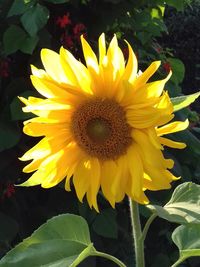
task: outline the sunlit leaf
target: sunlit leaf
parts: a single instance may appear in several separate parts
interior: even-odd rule
[[[31,236],[27,238],[4,256],[0,261],[0,267],[23,267],[32,266],[36,267],[43,266],[55,267],[68,266],[77,266],[72,263],[78,258],[80,260],[84,259],[90,252],[92,248],[88,226],[86,222],[82,217],[74,215],[68,214],[64,214],[55,217],[49,220],[35,231]]]
[[[181,262],[190,257],[196,256],[200,256],[200,224],[195,224],[197,225],[182,225],[175,229],[172,235],[172,239],[179,249],[179,258],[178,262]]]
[[[156,205],[147,205],[147,207],[157,214],[157,216],[169,221],[178,223],[183,224],[194,223],[192,224],[198,223],[196,224],[200,223],[200,185],[191,182],[187,182],[178,186],[174,191],[170,200],[164,207]]]
[[[180,96],[171,98],[172,103],[174,108],[174,112],[175,112],[184,108],[188,106],[192,103],[200,96],[200,92],[198,92],[193,94]]]

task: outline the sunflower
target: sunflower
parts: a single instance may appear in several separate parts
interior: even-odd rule
[[[167,123],[173,119],[173,107],[168,94],[164,89],[165,84],[171,76],[171,71],[165,79],[149,82],[150,77],[156,72],[160,65],[160,61],[155,61],[142,73],[138,74],[138,65],[136,56],[128,42],[129,57],[126,63],[122,52],[118,45],[116,35],[111,41],[107,50],[104,33],[98,39],[99,56],[98,60],[92,49],[82,35],[81,39],[83,51],[86,64],[84,65],[67,50],[61,48],[59,54],[49,49],[42,49],[41,58],[45,71],[32,66],[31,80],[33,85],[44,98],[32,97],[27,98],[19,97],[26,106],[22,108],[24,112],[31,112],[37,116],[24,122],[23,130],[25,134],[36,137],[43,137],[37,144],[23,155],[20,159],[24,161],[33,160],[22,170],[26,173],[34,172],[31,177],[21,185],[26,186],[33,186],[41,184],[42,188],[49,188],[55,186],[65,178],[65,189],[69,192],[72,179],[78,199],[82,202],[85,195],[90,206],[98,210],[97,195],[100,190],[113,207],[127,195],[138,203],[147,204],[148,200],[145,194],[145,190],[158,190],[170,188],[170,183],[177,178],[169,170],[173,168],[173,159],[166,159],[163,155],[164,146],[180,149],[184,148],[186,144],[174,141],[162,136],[183,130],[188,126],[188,121],[176,121]]]

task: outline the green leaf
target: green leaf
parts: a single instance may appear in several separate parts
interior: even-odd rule
[[[176,84],[178,84],[182,82],[184,78],[185,72],[185,67],[183,63],[180,59],[174,58],[167,58],[167,61],[170,65],[172,69],[172,74],[171,81],[172,81]]]
[[[39,37],[37,36],[33,36],[31,37],[27,36],[22,44],[21,43],[20,49],[23,53],[30,54],[32,54],[39,40]]]
[[[14,53],[20,48],[24,41],[26,37],[26,33],[19,27],[15,25],[11,25],[6,31],[3,36],[3,41],[5,53],[8,55]]]
[[[39,30],[44,27],[44,26],[47,22],[49,17],[49,12],[47,8],[39,4],[36,5],[30,9],[29,9],[25,12],[21,18],[21,20],[22,24],[25,29],[32,37],[36,35]]]
[[[176,133],[176,137],[181,141],[187,144],[188,149],[191,150],[191,151],[199,156],[200,154],[200,140],[193,134],[188,130],[187,130],[180,132]]]
[[[187,182],[180,185],[175,189],[169,202],[163,207],[156,205],[147,205],[147,207],[151,209],[154,212],[160,217],[166,220],[182,224],[194,223],[200,223],[200,185],[191,182]]]
[[[117,238],[118,231],[117,226],[116,218],[116,214],[115,210],[109,208],[102,211],[102,212],[97,215],[92,226],[95,232],[100,235],[109,238]]]
[[[177,262],[178,263],[180,263],[186,259],[190,257],[196,256],[200,256],[200,224],[195,224],[197,225],[184,225],[177,227],[174,231],[172,235],[172,239],[179,249],[179,258]],[[172,266],[176,266],[178,265],[174,265]]]
[[[184,108],[188,106],[192,103],[200,96],[200,92],[198,92],[193,94],[180,96],[179,97],[175,97],[171,98],[171,101],[173,105],[174,111],[175,112]]]
[[[19,141],[21,134],[19,129],[17,125],[11,122],[1,121],[0,122],[0,152],[7,149],[11,148],[16,145]]]
[[[72,263],[78,258],[82,260],[88,256],[93,247],[90,240],[90,236],[88,226],[86,222],[82,217],[74,215],[68,214],[64,214],[55,217],[49,220],[35,231],[29,238],[27,238],[4,256],[0,261],[0,267],[23,267],[32,266],[37,267],[44,266],[48,267],[77,266]]]
[[[166,1],[167,5],[171,6],[177,9],[177,11],[183,11],[184,9],[184,5],[186,1],[182,0],[175,0],[177,1],[172,0],[168,0]]]
[[[15,15],[19,15],[23,14],[26,10],[32,6],[32,5],[31,1],[27,2],[23,0],[14,0],[12,6],[10,8],[7,16],[9,17]]]

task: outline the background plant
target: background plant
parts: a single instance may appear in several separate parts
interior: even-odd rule
[[[25,179],[25,175],[21,173],[22,163],[16,159],[33,145],[33,140],[22,134],[22,121],[28,117],[22,111],[17,96],[21,95],[26,96],[34,93],[29,79],[30,69],[30,63],[38,66],[42,63],[39,60],[40,49],[46,47],[58,50],[61,45],[70,50],[82,60],[79,37],[83,33],[93,46],[97,48],[96,40],[101,32],[105,32],[110,39],[116,31],[126,56],[127,49],[123,41],[124,37],[130,42],[136,51],[141,71],[153,60],[161,59],[163,63],[159,71],[159,76],[165,76],[171,67],[174,75],[166,86],[172,96],[182,95],[181,84],[184,78],[185,68],[182,62],[173,55],[183,57],[185,49],[191,53],[187,60],[183,59],[187,69],[192,69],[193,55],[186,46],[189,42],[179,42],[183,32],[191,33],[186,26],[181,28],[175,26],[183,17],[185,25],[190,18],[194,21],[198,14],[199,7],[198,2],[152,0],[134,1],[106,0],[100,1],[80,0],[46,0],[42,1],[32,0],[23,0],[7,1],[3,0],[0,5],[0,73],[1,79],[0,96],[0,192],[1,200],[0,227],[5,230],[0,236],[1,248],[0,252],[2,256],[13,246],[27,236],[47,219],[58,214],[68,212],[82,215],[88,221],[91,231],[92,239],[99,250],[109,252],[123,259],[128,266],[132,256],[130,230],[127,201],[118,205],[116,210],[111,209],[100,195],[102,213],[98,214],[94,211],[89,209],[86,203],[82,204],[78,203],[73,193],[66,193],[62,186],[46,191],[39,188],[26,189],[13,187],[13,183],[17,183]],[[189,116],[191,121],[190,131],[175,135],[189,145],[184,153],[177,151],[172,155],[176,163],[174,171],[177,175],[182,175],[182,181],[193,181],[199,184],[200,172],[199,157],[200,153],[199,128],[199,104],[195,104],[195,110],[185,109],[177,113],[180,120]],[[147,253],[147,266],[159,266],[161,260],[166,267],[177,258],[177,251],[170,238],[170,234],[175,227],[166,221],[158,220],[153,225],[152,232],[146,241]],[[185,81],[194,80],[194,72],[191,72],[184,81],[184,93],[198,92],[198,83],[190,83]],[[171,192],[148,193],[154,203],[160,205],[168,200]],[[102,260],[91,259],[93,266],[101,266],[109,263]],[[145,219],[150,212],[142,207],[141,212]],[[194,259],[190,265],[188,261],[187,266],[198,266]],[[195,56],[195,63],[198,71],[199,58]],[[165,22],[163,18],[166,8],[168,3],[168,9]],[[159,233],[155,241],[154,229]],[[166,37],[168,30],[173,37]],[[156,255],[160,251],[156,258],[152,258],[152,254]],[[195,38],[199,38],[195,35],[193,43],[195,48]],[[195,77],[199,77],[196,70]],[[169,149],[167,153],[172,153]]]

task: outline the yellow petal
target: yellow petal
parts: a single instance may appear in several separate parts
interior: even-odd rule
[[[91,88],[91,79],[87,68],[79,61],[67,50],[63,48],[62,50],[61,48],[61,56],[64,61],[69,65],[72,71],[76,76],[77,81],[78,85],[76,84],[75,86],[81,89],[84,93],[89,94],[91,94],[92,93]]]
[[[30,164],[29,164],[24,167],[23,170],[24,173],[30,173],[38,169],[41,163],[43,162],[44,158],[41,158],[33,160]]]
[[[128,170],[127,166],[126,157],[124,156],[122,156],[116,160],[117,171],[115,176],[113,180],[113,182],[111,186],[111,191],[112,193],[115,197],[115,201],[118,202],[122,201],[125,195],[125,189],[127,182],[127,173],[128,175],[127,168]]]
[[[159,67],[161,63],[160,61],[156,61],[152,62],[150,66],[140,75],[137,78],[134,83],[134,87],[140,87],[145,84],[146,84],[146,83],[150,78],[157,70]]]
[[[113,69],[113,70],[116,74],[115,73],[115,77],[119,71],[120,75],[124,72],[125,67],[125,63],[123,54],[121,50],[118,45],[118,42],[115,34],[114,37],[112,39],[108,48],[107,54],[107,58],[109,63],[112,63]]]
[[[106,161],[102,163],[101,185],[102,191],[104,195],[114,209],[115,206],[115,198],[111,190],[112,185],[115,178],[117,174],[117,167],[114,161]]]
[[[101,65],[103,61],[106,54],[106,48],[105,35],[106,34],[102,33],[99,38],[99,42],[98,40],[99,46],[99,64]]]
[[[67,134],[62,132],[61,133],[57,133],[57,134],[50,138],[45,137],[38,143],[32,148],[25,153],[20,159],[20,160],[25,161],[33,159],[39,159],[47,156],[61,149],[65,146],[71,141],[71,137],[66,135]]]
[[[139,129],[152,127],[157,125],[158,120],[160,120],[160,112],[155,108],[151,107],[147,107],[144,109],[137,109],[139,110],[133,109],[127,110],[126,115],[128,123],[134,128],[139,128]]]
[[[29,123],[24,126],[23,131],[24,133],[28,135],[37,137],[40,136],[51,136],[55,135],[59,132],[61,131],[65,131],[67,136],[68,134],[69,136],[69,128],[68,124],[48,124],[40,123],[32,122],[34,123]]]
[[[98,159],[92,158],[90,161],[90,170],[89,177],[90,185],[88,189],[86,194],[88,202],[90,207],[94,207],[97,212],[99,212],[97,201],[97,197],[98,191],[100,187],[100,167]]]
[[[169,147],[178,149],[182,149],[186,147],[186,144],[181,142],[176,142],[172,140],[166,139],[168,138],[160,137],[159,138],[160,142],[164,145]]]
[[[83,198],[86,193],[88,189],[90,184],[91,168],[91,163],[89,159],[85,159],[81,161],[77,166],[73,176],[73,181],[78,199],[82,202]]]
[[[93,69],[97,74],[99,72],[99,68],[97,58],[95,54],[92,49],[88,43],[84,38],[82,34],[81,39],[81,41],[83,49],[84,56],[86,63],[86,64],[89,69]]]
[[[163,92],[164,88],[164,87],[166,83],[170,78],[172,74],[171,71],[165,79],[152,82],[148,83],[145,84],[140,87],[137,87],[137,89],[135,93],[135,97],[138,99],[143,99],[144,102],[144,99],[150,99],[154,97],[160,97]]]
[[[24,186],[32,186],[40,184],[44,187],[46,188],[54,186],[57,184],[64,178],[65,174],[65,169],[60,165],[62,164],[57,165],[59,161],[62,161],[62,157],[65,151],[61,150],[56,153],[46,158],[40,165],[38,171],[37,171],[25,182],[19,185]]]
[[[126,80],[130,82],[131,83],[133,83],[136,78],[138,70],[138,64],[137,59],[129,43],[126,40],[127,46],[128,44],[129,55],[128,60],[123,77],[121,78],[124,80]]]
[[[159,136],[173,133],[184,130],[188,127],[189,123],[188,119],[186,119],[186,120],[182,122],[183,121],[176,121],[168,124],[161,127],[157,128],[157,133]]]
[[[132,133],[133,140],[138,144],[141,152],[141,157],[143,160],[143,164],[147,164],[146,163],[152,166],[152,168],[157,169],[162,169],[167,167],[169,163],[166,160],[163,155],[162,152],[151,143],[150,139],[146,133],[141,130],[138,130],[134,129]]]
[[[67,98],[69,94],[64,90],[60,88],[58,84],[55,81],[46,79],[47,78],[40,78],[36,76],[32,75],[30,77],[33,85],[39,93],[48,98],[60,97]]]
[[[131,176],[132,184],[131,191],[131,195],[135,197],[135,198],[139,198],[142,193],[143,193],[142,188],[143,190],[143,165],[140,154],[138,152],[137,146],[138,145],[134,144],[128,149],[127,154],[128,166]]]
[[[41,52],[41,59],[45,69],[49,76],[54,80],[60,83],[72,84],[70,80],[65,74],[62,67],[60,60],[60,55],[55,52],[49,49],[42,49]]]

